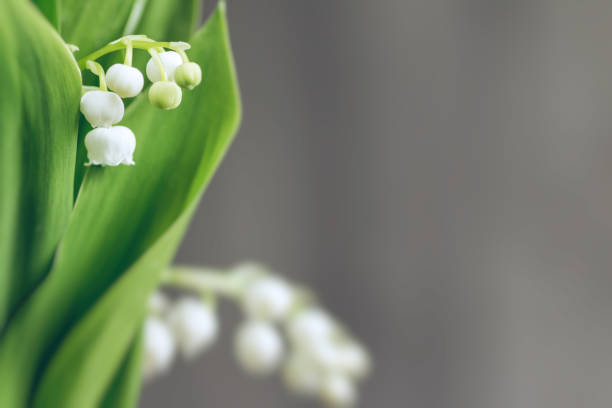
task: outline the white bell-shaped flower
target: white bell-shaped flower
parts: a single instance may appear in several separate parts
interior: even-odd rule
[[[97,128],[90,131],[85,137],[85,145],[87,149],[89,162],[85,165],[91,165],[116,166],[120,164],[131,165],[135,164],[133,160],[133,154],[136,144],[136,140],[134,134],[129,128],[122,126],[116,126],[109,128]]]
[[[293,352],[289,357],[283,366],[282,378],[288,389],[297,394],[302,395],[313,395],[318,394],[321,387],[322,373],[316,365],[314,365],[308,356],[299,352]]]
[[[252,318],[266,320],[277,320],[286,316],[290,310],[293,300],[293,292],[290,286],[283,280],[277,277],[271,276],[258,279],[246,288],[243,297],[243,304],[245,312]]]
[[[144,334],[143,371],[143,375],[146,379],[150,379],[166,371],[172,363],[175,352],[175,343],[170,330],[160,319],[154,317],[150,317],[145,321]]]
[[[370,370],[371,364],[371,360],[369,355],[365,349],[359,345],[352,342],[339,346],[337,350],[337,355],[336,359],[337,369],[352,378],[361,379],[367,375]]]
[[[83,114],[92,127],[96,128],[103,127],[109,127],[121,120],[124,114],[124,105],[119,95],[112,92],[98,90],[86,92],[81,98],[80,105],[80,109]]]
[[[248,372],[255,375],[264,375],[270,373],[277,367],[281,360],[284,349],[283,343],[277,330],[271,325],[265,322],[253,321],[247,321],[240,326],[236,334],[234,345],[236,358],[242,367]]]
[[[180,105],[182,97],[182,92],[180,87],[176,83],[169,81],[161,81],[153,83],[149,90],[148,97],[152,105],[164,110],[174,109]]]
[[[123,98],[129,98],[137,96],[143,88],[144,82],[144,78],[141,72],[136,68],[122,64],[114,64],[106,71],[106,83],[109,88]]]
[[[327,314],[320,309],[312,307],[301,311],[294,316],[292,316],[287,325],[287,332],[290,339],[294,344],[299,345],[303,344],[307,345],[322,341],[327,341],[331,336],[335,329],[335,324]]]
[[[298,343],[296,346],[298,350],[308,356],[314,365],[325,371],[337,371],[341,366],[339,349],[336,345],[330,338],[320,337],[313,337],[311,341]]]
[[[357,397],[357,392],[353,383],[348,377],[337,374],[332,374],[325,377],[322,383],[320,393],[322,400],[332,408],[343,408],[352,406],[356,403]]]
[[[192,89],[201,83],[202,75],[201,68],[197,63],[191,62],[187,62],[177,67],[174,73],[174,79],[180,87],[188,89]]]
[[[218,331],[218,322],[216,314],[210,306],[200,301],[190,298],[184,298],[174,304],[168,314],[168,322],[176,340],[179,350],[185,359],[190,359],[194,357],[199,353],[202,352],[212,344],[216,338]]]
[[[181,57],[177,52],[173,51],[165,51],[158,54],[166,73],[168,81],[174,81],[174,73],[177,67],[183,64],[183,61]],[[161,74],[158,66],[154,58],[150,58],[146,66],[146,72],[147,76],[151,82],[157,82],[161,80]]]

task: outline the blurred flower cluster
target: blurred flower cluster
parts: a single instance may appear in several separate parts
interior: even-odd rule
[[[289,390],[298,395],[318,398],[331,407],[346,407],[354,405],[357,400],[356,384],[368,375],[371,365],[370,356],[363,346],[350,335],[346,329],[316,303],[311,293],[294,285],[259,265],[249,263],[239,265],[226,272],[204,272],[175,270],[166,282],[167,285],[189,290],[191,294],[172,302],[159,291],[151,295],[149,307],[150,314],[145,325],[145,358],[143,366],[145,378],[151,378],[167,371],[177,354],[190,360],[209,348],[216,338],[219,324],[215,309],[216,296],[221,295],[235,301],[243,311],[244,319],[236,329],[234,336],[234,352],[237,363],[247,373],[257,376],[266,376],[280,370],[282,379]]]

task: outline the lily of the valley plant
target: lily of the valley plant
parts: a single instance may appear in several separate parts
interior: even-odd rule
[[[222,0],[201,28],[201,0],[147,0],[3,0],[0,5],[0,39],[3,49],[0,64],[0,376],[0,408],[53,407],[136,407],[142,382],[168,372],[176,358],[192,360],[213,347],[220,327],[215,305],[222,299],[235,303],[244,312],[244,320],[234,331],[235,360],[249,375],[266,376],[276,373],[294,394],[315,398],[333,407],[352,406],[357,400],[356,384],[368,374],[371,359],[362,345],[316,301],[314,294],[256,263],[242,263],[225,269],[172,265],[173,257],[202,194],[230,144],[240,121],[240,102],[227,31],[225,4]]]

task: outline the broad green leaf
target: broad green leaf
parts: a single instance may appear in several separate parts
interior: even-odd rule
[[[100,408],[132,408],[136,406],[140,392],[141,383],[142,361],[143,344],[142,337],[142,329],[134,338],[129,350],[114,379],[106,393]]]
[[[200,0],[185,0],[178,2],[174,0],[145,0],[146,6],[143,11],[142,17],[138,25],[135,25],[135,30],[129,30],[129,27],[126,28],[126,34],[136,34],[145,33],[152,38],[167,41],[187,41],[195,31],[199,24],[202,17],[202,8],[203,2]]]
[[[59,350],[46,370],[40,387],[36,390],[34,407],[51,407],[48,401],[62,401],[64,407],[68,408],[90,406],[97,406],[112,379],[145,315],[146,300],[155,287],[164,266],[170,263],[190,218],[196,203],[194,202],[153,246],[111,288],[63,342]]]
[[[59,14],[61,6],[61,0],[33,0],[34,4],[39,8],[42,13],[53,26],[55,29],[59,29]]]
[[[111,168],[91,167],[86,174],[67,230],[58,249],[52,273],[15,317],[0,343],[0,382],[4,390],[0,395],[0,407],[23,407],[35,386],[34,403],[37,407],[55,406],[60,400],[63,408],[98,406],[113,379],[143,318],[147,296],[157,284],[161,272],[171,260],[199,198],[226,150],[237,127],[240,115],[239,99],[226,28],[224,2],[219,7],[204,27],[191,41],[190,57],[201,65],[204,73],[203,83],[192,91],[184,91],[182,106],[172,111],[160,111],[150,106],[144,94],[129,107],[122,123],[133,130],[138,141],[135,156],[136,166]],[[43,373],[36,387],[37,372]]]
[[[66,227],[72,206],[73,183],[80,90],[80,75],[74,59],[57,34],[30,2],[7,0],[3,4],[0,20],[0,40],[3,45],[1,71],[0,102],[2,117],[0,124],[1,156],[0,197],[0,330],[5,324],[7,317],[49,270],[56,246]]]
[[[21,132],[21,121],[13,118],[20,118],[22,111],[19,103],[21,96],[19,82],[14,80],[7,80],[0,89],[0,110],[6,120],[0,120],[0,136],[1,140],[0,157],[0,300],[0,333],[15,301],[12,297],[16,283],[19,277],[14,265],[19,264],[18,250],[20,246],[16,239],[19,233],[20,189],[22,177],[22,164],[20,159],[22,147]],[[17,34],[13,32],[14,26],[0,24],[0,36],[5,42],[3,53],[13,56],[17,54],[17,44],[15,40]],[[0,64],[0,78],[18,79],[20,74],[16,64],[7,59],[7,63]]]
[[[62,35],[66,42],[77,45],[80,50],[76,55],[82,57],[90,53],[121,36],[135,0],[63,0],[60,18],[60,23]]]

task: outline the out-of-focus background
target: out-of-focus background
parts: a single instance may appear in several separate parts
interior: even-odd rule
[[[317,291],[328,308],[366,342],[375,357],[375,372],[362,389],[362,407],[493,408],[608,408],[612,400],[612,3],[603,0],[567,1],[424,0],[344,1],[230,0],[228,6],[231,32],[244,103],[244,119],[241,131],[204,198],[178,257],[179,262],[223,266],[245,259],[257,259]],[[315,403],[288,396],[278,379],[252,379],[235,366],[231,350],[231,336],[241,314],[233,306],[223,305],[222,340],[193,364],[179,364],[171,374],[145,386],[141,407],[316,407]]]

